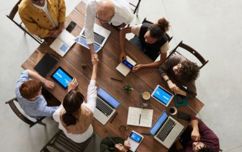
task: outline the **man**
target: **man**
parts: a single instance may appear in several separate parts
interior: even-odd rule
[[[129,4],[124,0],[89,0],[86,7],[85,22],[84,29],[85,27],[86,38],[92,55],[94,55],[97,59],[97,55],[95,54],[94,45],[93,47],[94,39],[94,34],[93,30],[95,21],[95,17],[101,24],[111,23],[115,26],[119,26],[123,24],[130,24],[133,19],[133,14],[130,8],[129,9]]]
[[[193,118],[191,121],[190,125],[188,127],[181,136],[179,142],[180,140],[181,145],[182,146],[177,149],[180,149],[179,152],[219,152],[220,149],[219,140],[215,133],[203,123],[200,119],[196,118]]]
[[[40,37],[41,38],[57,37],[62,31],[64,27],[65,17],[65,13],[66,9],[64,0],[22,0],[20,4],[19,5],[19,9],[18,11],[21,19],[29,32]]]
[[[188,97],[189,98],[193,98],[197,95],[196,90],[195,81],[197,78],[199,74],[199,67],[194,63],[186,59],[180,55],[173,55],[169,57],[166,62],[161,65],[159,69],[161,74],[161,76],[167,83],[169,88],[176,94],[177,94]]]
[[[124,138],[118,137],[108,137],[104,138],[101,142],[100,147],[100,152],[130,152],[130,143],[126,140],[122,139]]]
[[[15,93],[19,104],[26,114],[32,117],[36,118],[44,116],[51,117],[52,115],[58,107],[51,107],[47,106],[47,103],[41,92],[42,87],[42,83],[45,87],[52,89],[54,88],[54,83],[44,78],[38,74],[38,73],[31,70],[25,70],[25,71],[21,73],[20,78],[17,80]]]
[[[140,64],[136,65],[133,69],[133,71],[136,71],[143,68],[152,68],[157,67],[162,64],[165,60],[167,56],[167,52],[169,47],[168,41],[169,39],[166,33],[168,31],[169,27],[169,23],[165,18],[161,18],[155,24],[143,23],[142,25],[138,25],[132,26],[125,28],[120,31],[120,49],[121,47],[120,59],[121,61],[125,59],[126,58],[125,45],[125,36],[127,33],[131,33],[135,34],[135,36],[131,41],[131,43],[133,43],[139,47],[150,59],[155,60],[160,54],[160,60],[158,61],[146,64]]]

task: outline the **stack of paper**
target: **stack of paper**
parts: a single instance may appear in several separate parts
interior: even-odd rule
[[[146,109],[134,107],[129,107],[127,123],[129,125],[139,126],[146,127],[150,127],[152,126],[153,110],[154,109]]]
[[[50,48],[51,48],[61,56],[63,57],[68,51],[75,42],[74,40],[75,38],[73,35],[64,29],[62,32],[55,40],[50,46]]]
[[[136,64],[136,62],[130,58],[131,57],[126,56],[126,59],[121,62],[116,68],[122,75],[127,76],[132,69]]]

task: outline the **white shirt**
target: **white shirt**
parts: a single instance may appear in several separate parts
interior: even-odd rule
[[[110,22],[115,26],[118,26],[124,23],[126,24],[130,24],[133,19],[134,16],[131,9],[130,8],[128,2],[124,0],[113,0],[113,1],[115,8],[115,12]],[[85,19],[85,23],[84,27],[86,32],[85,32],[88,45],[94,43],[94,35],[93,31],[96,15],[96,8],[98,4],[99,4],[101,0],[89,0],[86,7]]]
[[[53,20],[49,12],[48,7],[48,3],[46,0],[44,6],[40,6],[33,3],[34,6],[40,9],[45,12],[45,13],[49,20],[52,24],[52,25],[54,28],[58,27],[58,23]]]
[[[91,124],[85,132],[80,134],[76,134],[68,133],[66,129],[63,125],[60,118],[61,116],[61,112],[63,108],[62,104],[55,112],[53,115],[54,120],[59,123],[59,129],[63,130],[64,134],[69,138],[78,143],[81,143],[85,141],[89,138],[90,138],[93,133],[93,128]],[[94,113],[95,107],[96,107],[97,89],[95,84],[96,82],[95,80],[91,80],[88,87],[87,96],[87,100],[86,104],[84,101],[82,104],[87,107]]]

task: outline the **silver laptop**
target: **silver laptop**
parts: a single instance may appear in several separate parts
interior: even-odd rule
[[[158,142],[159,142],[167,148],[169,149],[175,141],[179,135],[180,135],[184,128],[184,126],[166,113],[166,111],[164,111],[150,131],[150,132]]]
[[[96,53],[100,51],[104,45],[108,38],[111,32],[108,30],[97,24],[94,24],[94,49]],[[80,33],[80,34],[75,40],[76,42],[86,48],[89,48],[87,43],[86,40],[84,27]]]
[[[98,121],[104,125],[108,122],[113,115],[115,114],[116,110],[120,104],[120,102],[118,101],[103,89],[102,88],[98,88],[97,94],[97,98],[96,107],[94,112],[94,116]]]

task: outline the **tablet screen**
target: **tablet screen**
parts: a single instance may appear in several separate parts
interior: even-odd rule
[[[173,94],[170,93],[164,89],[160,86],[158,86],[154,91],[152,94],[153,97],[158,101],[167,106],[172,98],[173,98]]]
[[[59,84],[65,89],[67,89],[69,83],[72,81],[73,77],[72,77],[65,71],[60,67],[58,68],[57,69],[54,73],[53,73],[51,77]]]
[[[138,143],[140,143],[142,139],[142,138],[143,137],[138,134],[132,131],[129,137],[133,140]]]
[[[130,69],[134,68],[133,67],[133,65],[126,60],[123,60],[122,63],[128,67]]]

